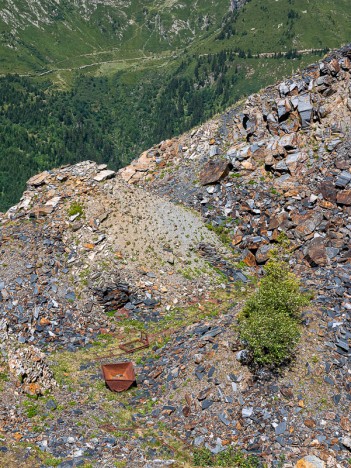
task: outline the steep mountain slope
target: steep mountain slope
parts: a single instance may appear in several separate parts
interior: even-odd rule
[[[301,0],[279,0],[236,2],[221,0],[217,2],[200,0],[194,3],[187,0],[180,2],[162,2],[151,0],[147,2],[134,1],[58,2],[49,0],[38,2],[32,0],[12,1],[2,0],[0,7],[1,60],[0,69],[3,73],[34,71],[41,73],[54,69],[63,71],[76,70],[81,67],[102,66],[109,64],[128,66],[136,62],[150,61],[157,56],[161,61],[180,54],[184,47],[195,47],[195,53],[205,53],[235,48],[255,53],[284,52],[293,49],[321,49],[338,46],[348,41],[350,34],[350,17],[348,0],[341,0],[336,3],[331,0],[312,0],[307,4]]]
[[[127,164],[141,152],[155,142],[183,132],[213,115],[237,100],[244,94],[249,93],[291,72],[291,67],[297,68],[309,60],[307,56],[292,60],[278,59],[264,59],[262,64],[258,59],[243,60],[229,52],[218,56],[214,55],[197,59],[188,56],[180,63],[176,62],[168,70],[151,68],[137,72],[126,72],[108,77],[78,77],[67,91],[56,91],[50,82],[38,83],[28,78],[12,76],[0,78],[0,124],[3,130],[0,146],[0,211],[5,211],[19,200],[28,178],[41,170],[89,159],[108,164],[114,171]]]
[[[28,187],[20,202],[2,217],[1,231],[0,324],[2,347],[0,398],[1,452],[7,463],[29,459],[33,465],[72,466],[87,463],[96,466],[248,466],[327,467],[344,468],[349,464],[351,441],[350,399],[351,275],[350,261],[351,147],[351,46],[347,46],[281,83],[264,90],[212,120],[179,137],[157,144],[117,174],[89,161],[39,174],[28,181]],[[238,334],[237,315],[259,278],[273,248],[283,250],[292,271],[301,276],[303,288],[313,292],[313,298],[302,316],[300,344],[292,361],[277,373],[248,366],[249,352]],[[123,394],[110,393],[102,380],[99,363],[133,360],[139,385]],[[138,336],[140,330],[148,332],[151,348],[127,357],[118,346]],[[45,394],[35,400],[26,394]]]
[[[91,159],[109,164],[112,169],[117,170],[155,142],[177,135],[204,121],[240,99],[316,60],[316,54],[323,55],[328,47],[339,46],[351,37],[351,25],[348,0],[341,0],[335,4],[329,0],[310,0],[308,4],[297,0],[214,1],[180,2],[139,1],[55,2],[17,1],[11,2],[3,0],[0,4],[0,72],[5,74],[0,80],[0,124],[4,130],[0,143],[0,211],[4,211],[17,202],[28,177],[40,171],[62,164]]]
[[[282,52],[292,49],[314,49],[328,47],[336,47],[349,41],[350,33],[350,17],[349,4],[347,0],[341,0],[337,2],[330,0],[294,0],[290,1],[280,0],[267,0],[263,2],[259,0],[251,0],[244,7],[226,15],[220,32],[215,34],[211,42],[214,49],[220,44],[224,47],[234,44],[239,48],[253,53],[272,52]]]
[[[142,57],[152,53],[175,49],[185,45],[217,26],[225,13],[229,11],[230,5],[228,0],[217,2],[200,0],[195,3],[188,0],[180,2],[162,2],[155,0],[144,2],[137,0],[116,1],[104,0],[93,2],[82,0],[73,2],[39,1],[32,0],[20,1],[8,1],[1,1],[0,25],[1,37],[2,70],[11,72],[50,67],[54,64],[59,68],[106,60],[106,53],[112,52],[116,58]]]

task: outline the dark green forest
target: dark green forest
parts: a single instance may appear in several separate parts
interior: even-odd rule
[[[68,92],[55,89],[50,81],[41,81],[14,75],[0,78],[0,211],[4,211],[18,201],[30,176],[43,170],[88,159],[107,163],[113,169],[117,169],[128,163],[145,149],[162,140],[184,132],[231,105],[245,94],[249,94],[272,81],[271,64],[267,58],[266,75],[258,72],[247,79],[247,71],[256,68],[263,71],[262,60],[247,57],[244,51],[227,51],[198,57],[186,56],[166,73],[153,69],[136,72],[121,72],[109,77],[96,77],[78,74]],[[277,57],[274,68],[278,75],[284,73],[286,60]]]

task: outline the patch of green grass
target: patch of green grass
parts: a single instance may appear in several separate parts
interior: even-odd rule
[[[139,321],[135,319],[130,319],[127,318],[120,320],[118,323],[119,326],[124,327],[127,331],[131,331],[135,330],[140,331],[145,331],[146,327],[144,323]]]
[[[44,465],[52,467],[55,467],[61,464],[62,463],[62,459],[54,457],[50,455],[45,455],[42,460]]]
[[[4,372],[0,372],[0,382],[5,382],[9,381],[9,377],[7,373]]]
[[[0,372],[0,391],[2,391],[4,389],[5,383],[9,381],[9,377],[7,373],[4,372]]]
[[[223,244],[227,245],[231,245],[232,236],[231,238],[230,231],[224,226],[215,226],[210,223],[206,224],[206,226],[209,230],[217,234],[217,235]]]
[[[127,466],[127,462],[125,461],[115,461],[114,464],[115,467],[118,468],[123,468]]]
[[[287,235],[284,231],[281,231],[278,236],[277,238],[277,242],[283,247],[286,248],[288,248],[290,244],[290,240]]]
[[[25,412],[28,418],[32,418],[38,415],[39,411],[39,406],[38,404],[27,400],[23,402],[23,405],[25,409]]]
[[[78,202],[72,202],[69,209],[68,210],[68,216],[70,217],[75,215],[79,215],[78,218],[79,218],[84,215],[84,209],[82,204]]]
[[[112,311],[107,311],[106,314],[108,317],[114,317],[117,312],[117,310],[110,310]]]

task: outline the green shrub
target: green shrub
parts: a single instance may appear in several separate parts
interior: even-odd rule
[[[253,361],[257,364],[263,366],[278,366],[288,359],[292,354],[300,336],[300,328],[301,308],[309,303],[308,295],[300,293],[300,284],[295,275],[289,272],[288,263],[271,259],[265,267],[265,274],[256,293],[248,299],[239,317],[240,335],[242,340],[246,342],[252,354]]]
[[[205,448],[199,448],[194,451],[193,456],[193,462],[194,466],[198,466],[202,467],[213,466],[213,458],[212,454],[209,449]]]
[[[262,465],[258,458],[254,456],[244,454],[241,450],[237,450],[233,447],[229,447],[228,449],[221,452],[215,455],[211,453],[210,449],[204,448],[199,448],[194,451],[193,456],[193,462],[194,466],[207,467],[213,466],[217,467],[248,468],[258,468]]]

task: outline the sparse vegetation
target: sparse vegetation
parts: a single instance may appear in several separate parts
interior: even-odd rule
[[[34,402],[29,400],[23,402],[23,405],[25,409],[25,412],[28,418],[32,418],[36,416],[37,415],[39,411],[38,404],[37,404]]]
[[[229,229],[224,226],[219,225],[217,226],[212,225],[214,224],[209,223],[205,225],[209,230],[216,233],[220,239],[222,243],[227,245],[231,245],[231,241],[232,239],[230,235]]]
[[[286,262],[274,259],[269,261],[265,268],[266,275],[261,281],[258,290],[247,301],[239,317],[239,325],[241,338],[247,345],[252,354],[254,363],[261,366],[279,366],[291,357],[300,336],[300,317],[301,308],[309,303],[308,295],[300,292],[300,284],[295,275],[289,272],[289,268]]]
[[[68,211],[68,216],[72,216],[79,215],[78,218],[84,215],[84,211],[83,206],[81,203],[73,201]]]
[[[205,448],[195,449],[193,456],[193,462],[194,466],[205,467],[214,466],[218,467],[249,468],[257,468],[263,465],[257,457],[250,455],[246,455],[241,450],[237,450],[233,447],[229,447],[229,448],[215,455],[211,453],[210,449]]]

